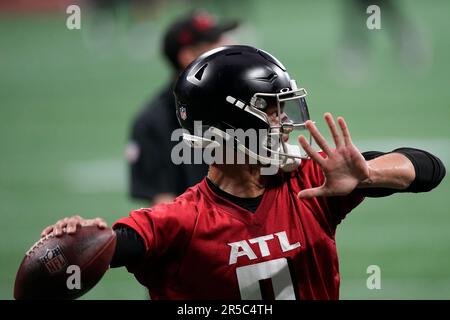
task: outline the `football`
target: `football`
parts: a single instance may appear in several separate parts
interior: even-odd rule
[[[26,254],[17,272],[14,288],[14,299],[75,299],[84,294],[97,284],[107,270],[113,256],[116,244],[115,232],[110,228],[100,229],[96,226],[78,226],[75,234],[65,234],[60,237],[56,237],[51,233],[34,244]]]

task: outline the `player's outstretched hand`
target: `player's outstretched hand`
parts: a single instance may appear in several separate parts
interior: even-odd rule
[[[308,198],[322,196],[336,196],[349,194],[360,184],[369,179],[369,166],[360,152],[352,143],[350,134],[347,125],[342,117],[337,118],[338,123],[342,132],[342,137],[339,132],[334,121],[333,116],[329,113],[325,113],[324,118],[327,123],[334,141],[336,149],[332,149],[312,121],[307,121],[306,125],[312,136],[325,154],[325,158],[312,148],[304,136],[299,136],[299,142],[308,155],[322,168],[326,180],[322,186],[300,191],[298,195],[299,198]]]
[[[65,233],[70,234],[74,234],[76,231],[78,225],[83,226],[90,226],[95,225],[99,227],[97,228],[103,229],[107,227],[107,223],[101,218],[85,219],[77,215],[75,216],[69,217],[62,219],[58,221],[54,224],[47,227],[41,232],[41,237],[44,237],[53,232],[55,236],[59,237]]]

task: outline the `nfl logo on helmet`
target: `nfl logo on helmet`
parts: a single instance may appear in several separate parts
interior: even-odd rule
[[[182,120],[186,120],[187,116],[187,111],[185,106],[183,105],[182,104],[179,108],[179,113],[180,117]]]

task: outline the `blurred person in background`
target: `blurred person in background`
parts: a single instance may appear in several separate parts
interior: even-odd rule
[[[170,25],[163,38],[162,51],[172,70],[172,75],[170,80],[156,97],[151,99],[137,115],[132,124],[129,140],[126,150],[126,155],[129,166],[129,193],[132,198],[146,201],[152,204],[165,203],[170,202],[189,187],[199,182],[208,173],[206,164],[191,165],[185,164],[175,165],[171,160],[171,150],[178,141],[171,141],[171,135],[174,130],[180,127],[175,112],[175,100],[172,91],[173,84],[179,73],[197,57],[208,50],[232,43],[226,34],[238,26],[238,21],[230,21],[219,23],[206,11],[196,11],[180,18]]]

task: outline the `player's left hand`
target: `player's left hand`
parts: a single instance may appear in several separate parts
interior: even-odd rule
[[[299,142],[308,155],[320,166],[323,171],[326,180],[322,186],[300,191],[298,195],[299,198],[308,198],[322,196],[335,196],[346,195],[353,191],[357,186],[364,183],[369,179],[370,173],[369,167],[366,161],[360,152],[352,142],[351,138],[347,125],[342,117],[337,118],[338,123],[342,132],[342,138],[330,113],[325,113],[324,118],[326,120],[335,144],[335,149],[330,148],[326,140],[321,134],[313,122],[309,120],[306,125],[312,136],[325,154],[325,158],[312,148],[304,136],[299,136]]]

